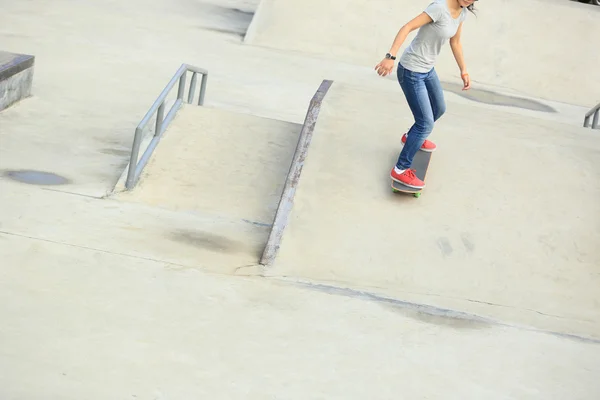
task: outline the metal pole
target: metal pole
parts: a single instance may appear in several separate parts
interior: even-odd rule
[[[195,71],[192,76],[188,97],[188,103],[190,104],[192,103],[195,91],[196,84],[197,78],[197,74]]]
[[[137,165],[140,144],[141,142],[143,128],[138,126],[135,131],[134,141],[132,146],[132,150],[126,182],[126,188],[130,189],[134,186],[135,180],[135,173]]]
[[[177,98],[179,99],[183,99],[184,91],[185,90],[186,76],[187,71],[184,71],[180,78],[179,83],[178,93]]]
[[[165,105],[163,100],[157,111],[156,123],[154,136],[158,136],[162,133],[162,129],[164,117],[164,109]]]
[[[203,74],[201,84],[200,93],[199,98],[198,105],[203,105],[204,103],[204,99],[206,90],[206,86],[207,82],[208,74]]]

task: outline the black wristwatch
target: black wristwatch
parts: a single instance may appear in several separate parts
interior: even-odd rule
[[[385,58],[386,56],[386,59],[396,60],[396,57],[391,55],[390,53],[386,53]]]

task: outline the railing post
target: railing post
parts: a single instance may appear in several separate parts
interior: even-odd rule
[[[177,98],[183,100],[183,97],[185,89],[186,78],[187,70],[185,70],[181,76],[179,82],[178,93]]]
[[[208,74],[203,74],[202,78],[200,91],[198,105],[203,105],[204,103],[204,99],[205,95],[206,87],[207,82]]]
[[[133,140],[132,150],[126,182],[126,188],[130,189],[134,186],[135,180],[135,171],[136,171],[139,152],[139,149],[141,142],[143,128],[137,127],[135,131],[134,142]]]
[[[194,71],[191,80],[188,96],[188,103],[191,104],[193,100],[197,78],[197,73],[195,72]]]
[[[156,123],[154,136],[158,136],[162,133],[162,129],[164,117],[164,107],[165,105],[164,100],[159,107],[157,111]]]
[[[590,127],[590,121],[591,123],[591,128],[594,129],[598,129],[599,127],[600,111],[600,103],[599,103],[588,112],[585,115],[583,126],[586,127]]]

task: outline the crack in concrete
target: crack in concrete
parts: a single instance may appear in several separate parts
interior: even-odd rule
[[[304,281],[294,280],[284,277],[271,277],[270,279],[278,280],[299,286],[333,295],[342,296],[389,304],[397,306],[433,316],[467,320],[472,322],[488,324],[492,325],[538,333],[542,333],[586,343],[596,344],[600,344],[600,339],[593,338],[572,334],[545,330],[522,326],[510,324],[473,314],[424,304],[405,301],[364,291]],[[564,317],[558,318],[569,319]]]
[[[236,277],[250,277],[286,283],[296,287],[302,287],[332,295],[348,297],[381,303],[385,303],[432,316],[466,320],[471,322],[487,324],[538,333],[548,334],[554,336],[586,343],[600,344],[600,339],[596,339],[573,334],[550,331],[510,324],[473,314],[419,303],[410,302],[365,291],[324,284],[298,280],[284,276],[244,275],[237,275],[238,271],[245,268],[260,267],[260,263],[243,265],[235,268],[233,273],[223,273],[207,270],[203,267],[195,267],[152,258],[132,255],[62,242],[15,233],[0,230],[1,234],[35,240],[114,255],[144,260],[187,269],[199,271],[216,275]],[[468,299],[457,299],[478,303],[507,308],[516,308],[509,306]],[[568,320],[569,318],[546,314],[535,310],[521,309],[552,317]],[[434,296],[443,297],[438,295],[430,294]],[[375,287],[375,289],[384,289]]]

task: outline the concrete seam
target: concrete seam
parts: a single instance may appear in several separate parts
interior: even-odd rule
[[[129,254],[116,252],[85,246],[79,245],[47,239],[30,236],[21,234],[4,231],[0,230],[0,234],[18,237],[55,244],[93,251],[101,252],[107,254],[122,256],[130,258],[140,259],[153,262],[161,263],[174,266],[188,268],[192,269],[199,267],[194,267],[182,264],[179,264],[168,261],[146,257],[141,256],[137,256]]]

